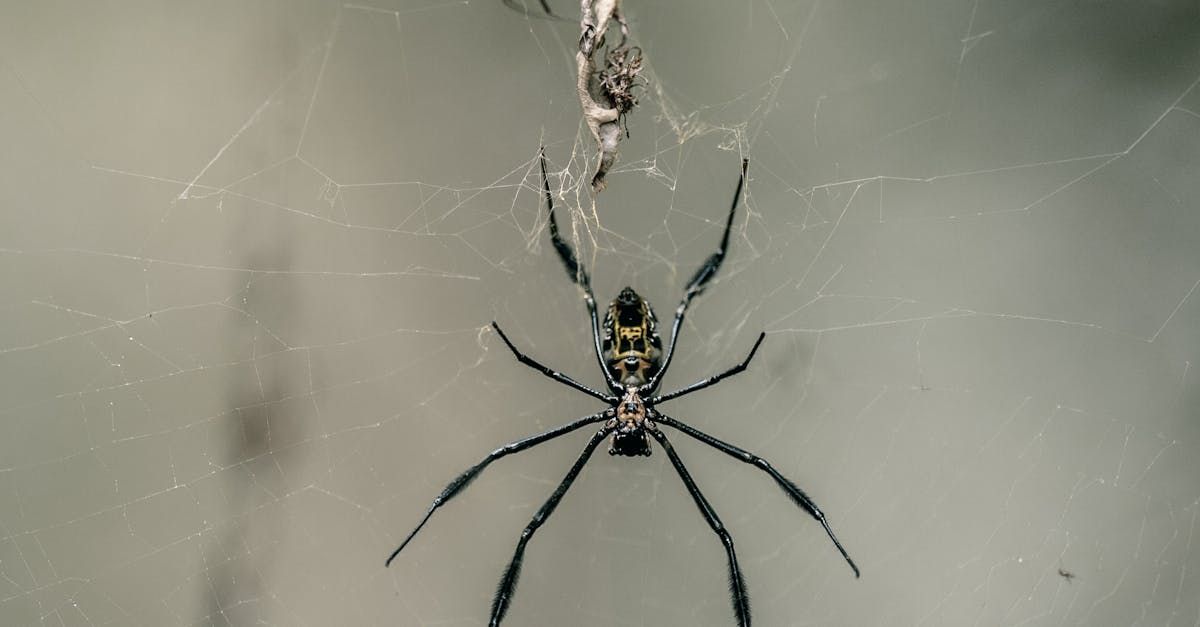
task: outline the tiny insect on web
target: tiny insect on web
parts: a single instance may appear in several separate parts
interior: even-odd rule
[[[764,459],[657,411],[656,405],[711,386],[746,369],[766,335],[761,332],[746,357],[732,368],[669,393],[654,394],[671,362],[685,313],[693,298],[701,294],[720,269],[729,247],[730,233],[746,177],[748,161],[744,161],[718,249],[710,255],[685,285],[684,295],[675,312],[669,341],[664,352],[653,308],[630,287],[624,288],[609,306],[601,325],[589,276],[570,245],[560,235],[546,170],[545,154],[540,155],[544,195],[549,209],[549,230],[552,243],[571,280],[582,289],[590,320],[595,353],[606,381],[608,392],[600,392],[523,354],[493,320],[493,328],[518,361],[559,382],[609,404],[608,408],[545,432],[512,442],[491,452],[482,461],[460,474],[436,497],[420,522],[386,560],[388,567],[439,508],[463,490],[492,462],[589,425],[603,422],[549,498],[542,505],[521,534],[513,556],[502,577],[493,601],[489,625],[498,626],[509,608],[515,592],[527,543],[548,519],[601,442],[610,437],[610,455],[650,456],[652,439],[659,443],[712,531],[719,537],[727,555],[733,608],[739,627],[748,627],[751,623],[749,600],[730,534],[691,476],[659,425],[669,426],[740,461],[754,466],[770,475],[795,504],[817,520],[858,578],[859,570],[833,532],[822,512],[807,494]]]

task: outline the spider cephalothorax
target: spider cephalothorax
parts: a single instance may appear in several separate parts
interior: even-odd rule
[[[664,352],[652,308],[631,288],[625,287],[612,302],[605,315],[602,333],[590,278],[570,245],[559,235],[544,157],[541,161],[544,193],[549,209],[549,230],[552,242],[572,281],[582,289],[590,320],[594,350],[605,379],[607,393],[589,387],[534,360],[518,350],[495,322],[491,325],[518,360],[546,376],[608,404],[605,409],[550,430],[500,447],[453,480],[435,499],[422,520],[387,560],[389,565],[429,519],[432,513],[463,490],[493,461],[590,425],[604,423],[593,435],[550,497],[539,509],[521,535],[515,552],[503,576],[493,601],[490,626],[497,627],[506,614],[514,594],[526,545],[539,527],[548,519],[600,443],[611,435],[610,454],[631,457],[651,455],[651,438],[658,442],[713,532],[719,537],[727,555],[734,613],[740,627],[750,626],[749,599],[730,535],[689,473],[660,426],[665,425],[767,473],[801,509],[817,520],[855,573],[860,572],[830,528],[821,510],[800,488],[773,468],[766,460],[657,411],[657,404],[700,390],[745,370],[766,335],[761,332],[746,358],[732,368],[669,393],[657,394],[656,390],[670,364],[683,318],[692,299],[701,294],[720,268],[728,247],[731,227],[745,178],[747,164],[745,160],[717,251],[710,255],[686,284],[683,299],[675,311],[669,342]]]
[[[621,384],[627,386],[643,386],[658,373],[662,350],[661,339],[657,330],[657,320],[648,302],[643,299],[630,287],[625,287],[611,303],[604,319],[604,333],[602,352],[613,377]]]
[[[609,455],[634,456],[651,456],[650,434],[647,432],[656,428],[650,417],[650,413],[639,393],[639,386],[630,385],[625,388],[625,393],[616,409],[616,416],[610,420],[608,425],[614,429],[609,450]]]

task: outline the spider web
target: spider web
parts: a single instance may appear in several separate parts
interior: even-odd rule
[[[650,78],[607,189],[593,204],[586,187],[594,156],[572,89],[577,25],[524,17],[495,2],[8,4],[0,10],[0,180],[6,193],[0,236],[0,618],[5,625],[480,625],[520,530],[569,466],[587,435],[578,433],[493,465],[385,570],[382,562],[449,479],[498,445],[596,410],[595,402],[518,365],[486,325],[495,318],[529,354],[592,385],[600,382],[579,297],[547,243],[536,156],[544,143],[561,214],[603,301],[629,283],[669,318],[685,279],[715,246],[743,156],[751,159],[750,178],[726,267],[690,311],[668,389],[736,364],[762,329],[769,335],[747,373],[662,408],[697,427],[762,454],[814,496],[865,573],[856,581],[822,532],[763,475],[679,435],[673,441],[735,538],[759,625],[1200,625],[1196,363],[1200,353],[1200,15],[1193,2],[1026,2],[626,3]],[[529,547],[511,625],[732,625],[723,552],[661,453],[643,461],[597,455]]]

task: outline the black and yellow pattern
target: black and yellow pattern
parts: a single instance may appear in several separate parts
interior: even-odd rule
[[[651,307],[630,287],[625,287],[612,302],[605,317],[603,347],[604,359],[615,379],[623,385],[641,386],[646,384],[659,371],[662,352],[661,339],[657,330],[657,320]]]

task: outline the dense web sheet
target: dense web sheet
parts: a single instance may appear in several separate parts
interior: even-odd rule
[[[0,11],[0,322],[0,623],[7,625],[479,625],[519,532],[587,440],[585,431],[496,463],[428,525],[389,570],[382,563],[449,479],[498,445],[596,410],[596,402],[518,365],[486,324],[495,318],[528,354],[591,385],[600,385],[583,306],[548,244],[536,158],[545,143],[564,227],[587,262],[600,300],[631,284],[668,319],[685,280],[716,244],[742,156],[752,159],[745,200],[722,275],[691,308],[667,389],[736,364],[762,329],[769,334],[750,370],[663,411],[763,455],[815,497],[864,573],[857,581],[819,528],[764,476],[680,435],[672,440],[735,537],[759,625],[1200,625],[1200,396],[1200,86],[1200,13],[1193,2],[705,2],[626,1],[650,79],[607,189],[593,202],[587,187],[594,152],[572,91],[577,24],[525,17],[496,2],[8,3]],[[511,625],[732,625],[723,552],[660,451],[648,460],[596,456],[529,548]]]

